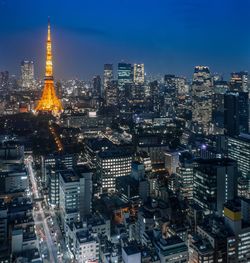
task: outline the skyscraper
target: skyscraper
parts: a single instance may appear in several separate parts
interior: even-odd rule
[[[131,64],[127,63],[118,63],[118,86],[121,91],[123,89],[125,84],[131,84],[132,82],[132,68]]]
[[[164,82],[167,88],[177,89],[176,88],[176,76],[171,74],[166,74],[164,77]]]
[[[230,90],[233,92],[248,92],[248,73],[243,71],[239,72],[235,72],[231,73],[230,85]]]
[[[193,98],[192,107],[193,121],[199,125],[204,133],[209,133],[209,128],[212,118],[212,89],[213,83],[209,68],[205,66],[196,66],[194,71],[192,87],[192,94]]]
[[[93,81],[93,92],[97,97],[101,97],[102,95],[101,82],[101,78],[98,74],[97,76],[94,76]]]
[[[250,198],[250,136],[247,134],[240,134],[239,136],[235,137],[228,137],[228,157],[237,161],[238,165],[239,172],[241,173],[238,184],[238,192],[239,196],[243,196],[247,198]]]
[[[247,92],[239,92],[239,128],[240,132],[244,133],[248,133],[249,129],[249,93]]]
[[[182,199],[192,200],[193,198],[193,171],[194,165],[193,158],[191,154],[187,152],[185,152],[181,154],[179,158],[179,166],[177,169],[177,175],[180,188],[180,195]]]
[[[113,65],[111,64],[104,64],[104,73],[103,80],[104,94],[106,90],[106,89],[108,85],[113,79]]]
[[[2,88],[6,87],[8,82],[9,82],[9,72],[7,71],[3,71],[1,72],[0,73],[0,88]]]
[[[50,23],[48,23],[48,31],[47,42],[46,63],[46,70],[45,74],[44,87],[41,99],[39,101],[37,106],[35,110],[37,112],[49,112],[55,114],[57,114],[63,110],[63,108],[61,102],[56,95],[54,84],[53,72],[52,55],[51,35],[50,32]]]
[[[137,85],[144,84],[144,79],[145,81],[144,76],[145,78],[144,73],[144,64],[134,64],[134,70],[133,79],[135,84]]]
[[[239,134],[239,97],[237,93],[228,93],[224,95],[224,124],[225,134],[229,136],[235,136]]]
[[[193,199],[195,203],[202,207],[204,214],[209,214],[216,213],[221,216],[223,212],[223,207],[224,203],[235,198],[237,193],[237,164],[234,160],[228,159],[202,159],[197,161],[198,166],[194,168],[194,180]]]
[[[117,81],[113,80],[114,81],[109,82],[105,90],[105,101],[107,106],[117,106],[118,100],[118,85]]]
[[[192,95],[198,97],[202,97],[213,94],[212,93],[212,89],[213,83],[212,78],[209,67],[205,66],[196,66],[194,70],[192,88]]]
[[[21,86],[28,89],[32,88],[34,84],[34,65],[33,61],[29,61],[25,60],[21,62]]]

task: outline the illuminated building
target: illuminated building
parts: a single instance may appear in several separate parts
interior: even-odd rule
[[[50,23],[48,23],[48,31],[47,42],[46,63],[46,70],[45,75],[44,86],[42,96],[38,103],[37,107],[35,109],[36,112],[49,112],[55,114],[56,114],[60,113],[63,109],[61,102],[58,98],[55,91],[53,75],[52,53],[51,37],[50,30]]]
[[[0,190],[1,194],[17,193],[17,192],[21,193],[22,192],[24,193],[27,188],[28,190],[28,178],[26,170],[20,165],[16,165],[11,171],[4,171],[0,172]]]
[[[136,85],[143,84],[144,84],[144,64],[134,64],[134,71],[133,78],[134,82]]]
[[[231,72],[231,77],[229,85],[231,91],[234,92],[248,92],[248,73],[246,72],[233,72],[232,74]]]
[[[237,137],[228,137],[228,157],[237,161],[238,165],[238,168],[241,174],[241,175],[238,180],[238,194],[239,196],[243,196],[247,198],[250,198],[250,149],[250,136],[247,134],[241,134]]]
[[[103,80],[104,92],[105,92],[108,85],[113,79],[113,65],[111,64],[104,64],[104,73]]]
[[[127,63],[119,63],[118,66],[118,86],[120,90],[124,89],[125,84],[131,84],[132,82],[132,68],[131,64]]]
[[[97,76],[94,76],[93,81],[93,91],[94,95],[98,96],[96,97],[100,97],[102,96],[101,83],[101,78],[98,74]]]
[[[193,198],[193,167],[194,167],[192,155],[187,152],[180,154],[179,162],[179,166],[177,169],[177,174],[179,183],[180,191],[180,195],[182,199],[192,200]]]
[[[9,72],[7,71],[2,71],[4,72],[0,72],[0,89],[6,88],[7,84],[8,86],[9,78]]]
[[[239,129],[241,133],[248,133],[249,131],[249,97],[248,99],[249,93],[247,92],[239,92]]]
[[[144,85],[139,84],[137,85],[138,84],[133,84],[132,86],[131,84],[131,89],[128,93],[128,97],[129,95],[133,100],[134,103],[143,103],[145,98],[145,89]]]
[[[188,244],[189,258],[189,262],[192,263],[197,263],[197,262],[201,263],[205,263],[209,262],[210,263],[214,263],[214,250],[210,243],[206,240],[203,239],[197,235],[194,234],[189,236]]]
[[[211,76],[210,69],[206,66],[196,66],[194,70],[192,88],[192,92],[194,96],[202,97],[207,95],[211,95],[213,81]]]
[[[181,77],[176,77],[176,88],[178,95],[184,95],[188,94],[189,90],[189,85],[187,83],[185,78]]]
[[[171,74],[166,74],[164,77],[164,82],[167,88],[170,89],[174,89],[175,91],[176,87],[176,76]]]
[[[98,153],[97,158],[97,163],[98,171],[100,175],[100,181],[103,193],[104,192],[110,192],[115,191],[116,185],[116,177],[125,176],[129,175],[131,172],[132,155],[131,152],[121,149],[108,149],[108,150]]]
[[[34,65],[33,61],[28,61],[24,60],[26,61],[22,61],[21,66],[21,84],[23,88],[25,88],[29,89],[33,87],[34,83]]]
[[[188,262],[188,248],[184,241],[178,236],[171,236],[173,237],[165,238],[167,239],[161,238],[155,242],[155,246],[160,259],[160,262],[179,263],[183,262]]]
[[[234,232],[235,237],[233,241],[236,242],[236,249],[230,251],[227,255],[234,254],[237,256],[238,260],[232,262],[239,262],[241,263],[246,262],[250,262],[250,229],[249,225],[250,205],[249,199],[241,199],[241,202],[238,202],[235,200],[227,202],[224,206],[224,211],[225,225],[230,228]]]
[[[237,188],[237,175],[238,177],[237,165],[235,161],[230,159],[202,159],[197,161],[198,166],[194,168],[194,180],[193,197],[193,201],[203,209],[203,214],[209,214],[216,213],[221,216],[223,212],[223,204],[229,200],[233,200],[236,196]]]
[[[169,174],[170,175],[174,173],[176,173],[176,171],[179,165],[179,152],[177,151],[167,151],[164,153],[165,157],[165,167],[167,171]]]
[[[117,81],[113,80],[114,81],[108,82],[108,83],[105,90],[105,97],[106,105],[109,106],[116,106],[118,102],[118,85]]]
[[[65,229],[67,224],[78,221],[91,213],[92,205],[91,199],[92,195],[92,171],[86,166],[80,165],[74,169],[62,170],[58,170],[59,178],[59,201],[61,218]]]
[[[99,258],[99,244],[98,239],[96,234],[91,231],[89,231],[86,222],[79,221],[81,222],[73,222],[75,223],[69,225],[67,233],[67,240],[66,238],[67,245],[74,256],[77,262],[88,263],[98,263],[97,259]]]
[[[208,132],[209,134],[209,129],[210,123],[212,119],[212,99],[211,97],[212,93],[212,89],[213,83],[209,68],[205,66],[196,66],[194,72],[193,76],[192,89],[193,103],[192,108],[193,108],[192,112],[193,122],[195,122],[201,127],[203,132],[207,134]]]

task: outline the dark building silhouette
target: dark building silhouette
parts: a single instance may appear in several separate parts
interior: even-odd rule
[[[224,122],[225,134],[229,136],[235,136],[239,134],[239,95],[236,93],[228,93],[224,95]]]

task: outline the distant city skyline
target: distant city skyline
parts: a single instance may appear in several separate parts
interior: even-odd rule
[[[74,1],[74,4],[64,1],[43,1],[35,2],[30,0],[22,1],[12,0],[14,1],[0,1],[0,71],[7,70],[16,75],[20,75],[20,64],[22,60],[34,60],[35,76],[40,78],[44,76],[46,28],[47,18],[50,15],[53,35],[53,49],[56,80],[72,78],[89,79],[94,75],[103,74],[103,64],[108,63],[113,63],[116,72],[118,62],[123,61],[131,63],[145,63],[145,73],[153,73],[185,75],[190,78],[196,65],[206,65],[210,67],[211,72],[218,72],[228,77],[231,71],[250,70],[250,36],[248,11],[250,4],[248,0],[227,0],[203,2],[196,0],[184,0],[180,2],[172,0],[160,0],[156,2],[145,0],[139,0],[135,2],[131,0],[117,1],[113,0],[94,3],[94,1]]]

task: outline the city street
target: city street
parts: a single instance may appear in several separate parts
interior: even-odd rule
[[[34,219],[37,229],[43,228],[42,229],[42,230],[38,232],[38,236],[42,242],[46,242],[46,246],[48,251],[48,261],[51,262],[61,262],[60,258],[58,258],[58,246],[57,242],[54,242],[53,239],[51,231],[48,225],[48,220],[49,216],[45,217],[45,212],[42,206],[42,201],[39,200],[40,197],[39,194],[38,186],[37,181],[35,177],[35,173],[32,166],[32,157],[28,157],[26,160],[26,165],[28,170],[30,181],[32,186],[33,198],[34,200],[38,199],[36,202],[35,208],[33,211],[33,215]],[[46,252],[44,255],[44,251],[41,251],[42,257],[46,257]],[[47,212],[49,212],[49,210],[46,211]],[[40,234],[41,234],[42,232],[42,236]]]

